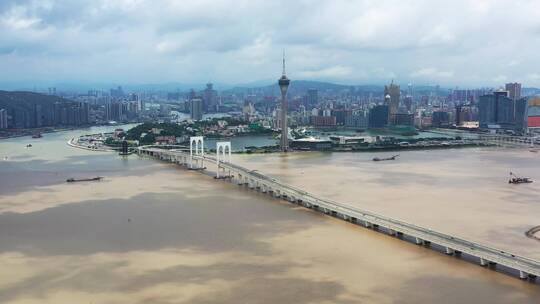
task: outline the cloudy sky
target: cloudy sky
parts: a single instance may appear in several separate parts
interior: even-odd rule
[[[127,83],[153,83],[172,82],[199,83],[209,81],[232,84],[276,79],[281,73],[281,52],[286,49],[289,78],[333,81],[351,84],[376,84],[386,82],[393,78],[402,83],[439,84],[447,86],[496,86],[508,81],[521,81],[527,86],[540,86],[540,1],[459,0],[447,1],[428,0],[318,1],[238,0],[232,1],[204,0],[0,0],[0,81]]]

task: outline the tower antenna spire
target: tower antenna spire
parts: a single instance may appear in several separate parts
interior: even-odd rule
[[[283,50],[283,68],[282,75],[285,76],[285,50]]]

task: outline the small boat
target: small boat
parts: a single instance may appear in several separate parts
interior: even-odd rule
[[[394,156],[386,158],[382,158],[376,157],[371,160],[375,161],[383,161],[394,160],[400,155],[394,155]]]
[[[510,184],[518,184],[527,183],[531,183],[533,182],[530,178],[526,177],[519,177],[514,174],[511,171],[510,174],[510,178],[508,182]]]
[[[32,144],[28,144],[27,143],[26,148],[28,148],[32,147]]]
[[[90,178],[81,179],[69,178],[65,181],[69,183],[73,182],[77,182],[92,181],[99,181],[104,178],[99,176],[98,177]]]
[[[38,133],[33,134],[32,137],[33,138],[41,138],[42,136],[42,134],[38,132]]]

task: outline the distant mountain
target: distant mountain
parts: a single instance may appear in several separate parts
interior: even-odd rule
[[[522,95],[525,96],[529,96],[540,95],[540,90],[539,88],[529,87],[527,88],[522,88]]]
[[[0,108],[10,109],[11,108],[24,108],[31,109],[35,104],[47,105],[51,105],[57,102],[69,102],[70,100],[61,97],[32,92],[22,91],[0,91]]]
[[[289,87],[289,91],[288,91],[291,96],[298,95],[302,95],[306,93],[309,89],[315,89],[322,93],[331,91],[335,93],[340,92],[344,92],[348,91],[352,88],[356,88],[356,86],[342,85],[333,83],[316,81],[298,80],[292,80]],[[256,87],[243,87],[238,86],[228,90],[223,91],[223,93],[228,94],[255,94],[255,93],[272,96],[280,95],[279,87],[276,80],[275,83],[265,85]]]

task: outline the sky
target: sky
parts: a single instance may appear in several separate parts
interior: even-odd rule
[[[0,82],[57,83],[68,82],[117,83],[204,83],[209,81],[230,84],[243,84],[261,81],[275,81],[281,74],[281,60],[283,49],[286,53],[288,77],[292,79],[317,80],[348,84],[378,84],[391,82],[421,84],[438,84],[451,87],[498,86],[511,81],[521,82],[526,86],[540,87],[540,1],[464,0],[443,1],[431,0],[288,1],[274,0],[239,0],[233,1],[203,0],[0,0]]]

